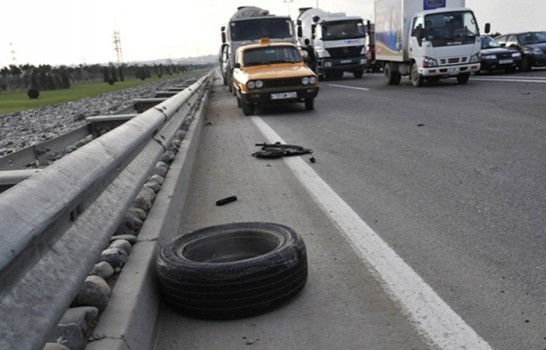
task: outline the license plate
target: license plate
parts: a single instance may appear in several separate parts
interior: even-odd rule
[[[458,68],[449,68],[448,70],[448,74],[453,75],[457,75],[459,71]]]
[[[349,60],[341,60],[340,63],[343,64],[347,64],[352,63],[352,60],[348,59]]]
[[[503,60],[501,60],[500,59],[499,64],[512,64],[513,62],[513,60],[511,59],[507,59]]]
[[[297,92],[284,92],[282,93],[272,93],[271,95],[271,99],[274,100],[289,99],[293,98],[297,98]]]

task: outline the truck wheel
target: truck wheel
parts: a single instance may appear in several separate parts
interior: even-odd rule
[[[388,85],[397,85],[400,83],[401,77],[398,71],[393,71],[390,63],[386,63],[383,69],[384,70],[384,74],[385,80]]]
[[[358,71],[354,71],[353,74],[356,79],[358,79],[362,78],[363,74],[363,71],[361,70],[356,70]]]
[[[309,99],[305,99],[305,109],[308,110],[313,110],[314,108],[314,98],[307,98]]]
[[[249,116],[254,114],[255,112],[255,107],[254,105],[242,102],[242,109],[245,116]]]
[[[423,77],[418,72],[418,67],[416,63],[414,62],[411,67],[410,75],[410,79],[413,86],[416,87],[421,87],[423,84]]]
[[[461,74],[457,75],[457,78],[456,78],[459,84],[463,84],[467,83],[470,77],[470,74],[468,73],[464,73],[466,74]]]
[[[293,229],[279,224],[263,222],[244,222],[227,224],[208,227],[181,235],[163,247],[157,257],[157,270],[160,284],[166,303],[176,311],[187,316],[203,319],[234,319],[258,315],[275,309],[287,303],[301,292],[307,280],[308,270],[306,249],[303,240]]]

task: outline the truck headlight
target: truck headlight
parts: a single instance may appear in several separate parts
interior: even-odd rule
[[[470,63],[478,63],[479,61],[479,54],[476,54],[470,57]]]
[[[426,56],[423,60],[423,66],[424,68],[433,67],[437,67],[438,65],[437,61],[434,59],[427,57]]]

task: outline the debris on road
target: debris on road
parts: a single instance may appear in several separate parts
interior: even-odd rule
[[[263,143],[254,145],[262,147],[260,151],[253,153],[252,156],[259,158],[278,158],[286,156],[292,156],[306,154],[310,154],[314,152],[312,150],[298,145],[285,144],[281,144],[278,142],[274,144]]]
[[[237,197],[235,196],[231,196],[217,201],[216,204],[218,206],[222,206],[235,201],[237,200]]]

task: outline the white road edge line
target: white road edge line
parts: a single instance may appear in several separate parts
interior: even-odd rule
[[[367,88],[359,87],[345,85],[335,84],[327,84],[328,87],[335,87],[349,89],[365,91],[369,91],[371,89]]]
[[[484,340],[457,314],[449,307],[417,273],[399,257],[389,245],[379,237],[359,215],[332,190],[308,164],[299,157],[286,157],[285,161],[301,183],[309,192],[322,209],[345,234],[348,240],[358,255],[375,276],[386,292],[399,306],[420,334],[422,334],[431,347],[448,350],[459,349],[492,349],[488,343]],[[285,143],[279,135],[259,116],[254,116],[250,118],[270,143],[278,142]]]

